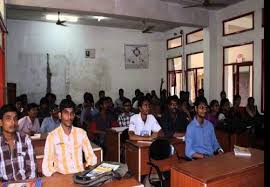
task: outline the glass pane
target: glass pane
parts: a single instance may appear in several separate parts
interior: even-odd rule
[[[180,97],[180,92],[182,89],[183,80],[182,79],[182,73],[176,73],[176,90],[175,91],[177,92],[175,92],[178,97]]]
[[[183,80],[182,79],[182,73],[178,72],[176,73],[169,73],[169,85],[170,95],[177,95],[178,97],[180,96],[180,92],[182,89]]]
[[[224,29],[224,33],[225,35],[242,31],[250,29],[254,28],[253,27],[253,14],[250,14],[236,19],[234,19],[230,21],[224,22],[224,26],[223,24]]]
[[[224,89],[227,94],[227,98],[229,99],[231,103],[233,102],[233,98],[234,92],[233,87],[234,89],[233,84],[233,78],[234,74],[233,70],[233,66],[225,66],[224,69]]]
[[[187,44],[190,43],[195,42],[201,40],[203,40],[203,30],[200,30],[200,31],[192,33],[187,35]]]
[[[167,41],[167,48],[169,49],[178,47],[182,46],[182,37],[176,37],[178,38],[171,39]]]
[[[197,90],[201,89],[202,87],[203,89],[204,77],[204,69],[198,69],[197,72],[197,86],[198,86]]]
[[[170,95],[174,95],[175,91],[176,77],[175,73],[170,73],[168,74],[169,78],[168,76],[169,80],[168,78],[169,86]]]
[[[204,60],[203,53],[198,53],[196,54],[188,55],[188,60],[187,58],[188,62],[188,68],[191,68],[204,67]]]
[[[225,48],[225,64],[236,63],[240,63],[249,61],[253,61],[253,44],[249,44],[240,46]]]
[[[5,17],[5,7],[4,0],[0,0],[0,12],[2,16],[3,20]]]
[[[239,93],[241,97],[241,106],[246,106],[248,97],[251,97],[252,95],[252,67],[250,66],[240,66],[239,69]]]
[[[188,90],[190,94],[190,98],[192,102],[195,102],[196,95],[195,94],[195,75],[194,71],[188,71],[188,81],[187,79],[188,83]]]
[[[182,70],[182,57],[175,57],[177,58],[169,59],[168,62],[168,71],[181,70]]]

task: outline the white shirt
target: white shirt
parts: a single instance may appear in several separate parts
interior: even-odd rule
[[[141,117],[141,113],[137,114],[136,114],[132,116],[131,116],[130,120],[129,131],[132,131],[136,134],[134,135],[142,136],[146,134],[150,136],[152,131],[154,132],[158,132],[161,128],[154,116],[150,114],[148,115],[146,121],[144,122]]]

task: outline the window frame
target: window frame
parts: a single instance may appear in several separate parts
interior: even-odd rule
[[[170,90],[169,80],[169,76],[171,73],[175,73],[175,74],[179,73],[182,74],[182,77],[184,72],[183,69],[183,67],[182,68],[181,70],[179,70],[169,71],[169,64],[168,66],[169,60],[170,60],[181,57],[182,60],[182,55],[179,55],[177,56],[167,58],[167,64],[166,62],[167,68],[167,87],[168,95],[171,95]],[[184,89],[182,88],[183,89],[179,91],[181,91]],[[176,94],[177,96],[177,93],[173,93]],[[182,66],[184,65],[182,63]]]
[[[181,47],[183,46],[183,39],[181,35],[179,36],[178,36],[171,38],[167,39],[167,50],[169,50]],[[181,44],[182,45],[178,46],[172,48],[169,48],[169,41],[176,39],[178,38],[181,38]]]
[[[252,66],[252,96],[254,96],[254,41],[250,41],[252,42],[248,42],[239,44],[230,45],[226,46],[223,46],[223,64],[222,81],[222,90],[225,90],[225,67],[228,66],[233,66],[233,68],[238,65],[241,66]],[[253,55],[252,57],[252,61],[247,61],[239,63],[235,62],[236,63],[225,64],[225,49],[229,48],[242,46],[245,45],[249,45],[247,44],[252,44],[252,51]],[[235,85],[234,81],[235,81],[233,78],[233,85]],[[234,87],[233,90],[234,92]],[[228,93],[227,94],[228,96]],[[234,93],[233,94],[234,96]]]
[[[189,44],[195,43],[198,42],[203,41],[203,38],[199,40],[191,42],[188,43],[188,42],[187,38],[188,40],[188,35],[190,35],[197,32],[202,31],[203,31],[203,28],[201,28],[196,30],[195,30],[186,34],[186,45]]]
[[[264,70],[265,66],[264,62],[265,64],[264,57],[264,39],[262,39],[262,50],[261,63],[262,61],[261,68],[261,112],[264,113],[264,109],[265,97],[265,83],[264,76],[265,78]]]
[[[204,71],[204,65],[203,67],[189,68],[188,67],[188,56],[197,54],[202,53],[204,53],[204,51],[197,51],[199,52],[195,52],[187,54],[186,55],[186,89],[188,92],[188,73],[189,71],[193,71],[195,70],[196,72],[195,83],[194,87],[195,85],[195,99],[197,96],[198,89],[197,86],[198,88],[197,81],[197,72],[199,69],[203,69]]]
[[[224,20],[223,19],[222,25],[223,29],[222,27],[223,33],[223,37],[225,36],[237,34],[249,31],[254,30],[254,20],[255,22],[254,17],[254,11],[250,12],[234,17]],[[230,21],[238,19],[242,17],[249,16],[247,15],[252,15],[252,28],[240,31],[229,33],[230,34],[225,34],[225,23]]]
[[[264,8],[262,8],[262,27],[264,27]]]

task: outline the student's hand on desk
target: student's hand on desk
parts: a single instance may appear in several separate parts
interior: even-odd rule
[[[182,137],[186,134],[184,133],[176,132],[176,134],[175,132],[173,136],[176,137]]]

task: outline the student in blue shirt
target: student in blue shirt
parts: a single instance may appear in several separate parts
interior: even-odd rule
[[[206,120],[205,118],[207,111],[207,102],[205,98],[198,98],[195,103],[195,110],[196,114],[193,120],[188,125],[185,137],[185,154],[188,158],[193,159],[197,159],[206,157],[214,155],[214,153],[219,153],[217,154],[223,153],[223,151],[217,141],[213,125],[210,121]]]
[[[40,130],[41,133],[48,133],[52,131],[56,128],[59,127],[60,123],[59,116],[58,117],[59,109],[58,105],[54,105],[50,108],[50,112],[51,116],[49,117],[44,118],[43,122],[42,122]]]

